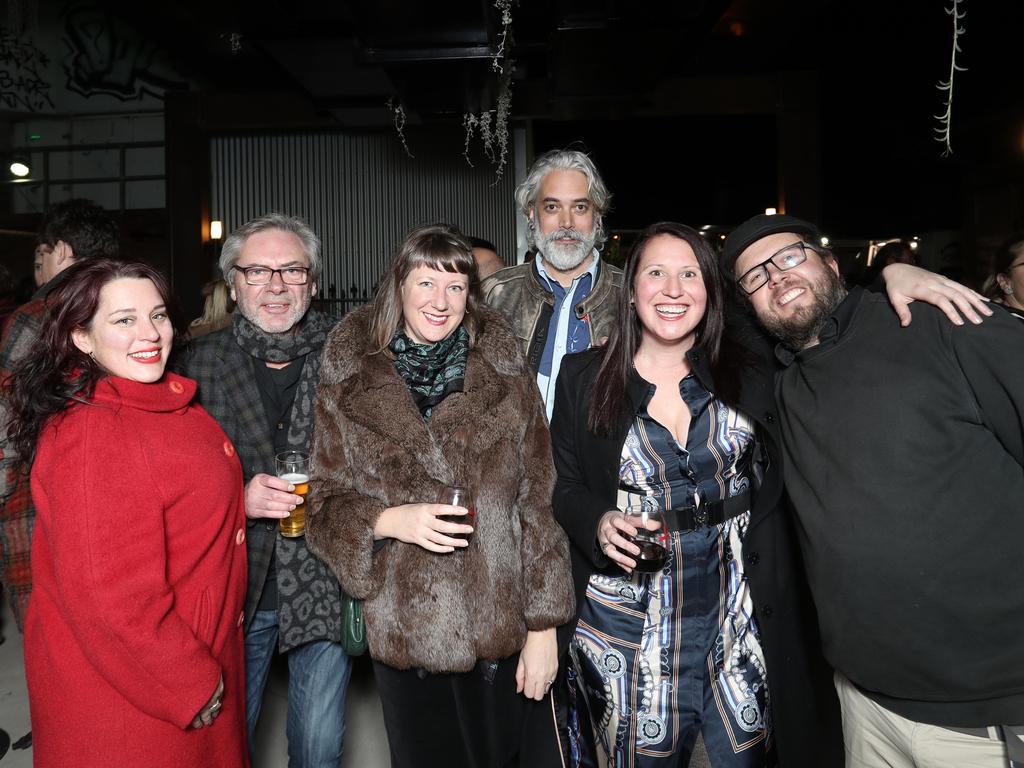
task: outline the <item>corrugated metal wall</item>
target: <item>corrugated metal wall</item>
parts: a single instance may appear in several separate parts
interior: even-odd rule
[[[471,169],[460,154],[462,138],[458,128],[451,128],[448,136],[419,137],[411,146],[417,157],[407,158],[394,134],[372,135],[318,134],[222,137],[211,140],[212,183],[211,218],[223,220],[226,233],[251,218],[273,210],[304,217],[322,239],[325,265],[320,289],[322,298],[340,298],[354,286],[359,296],[369,295],[398,243],[416,225],[440,220],[456,224],[464,233],[494,241],[507,264],[515,263],[516,234],[511,157],[505,177],[496,185],[492,166],[484,162]]]

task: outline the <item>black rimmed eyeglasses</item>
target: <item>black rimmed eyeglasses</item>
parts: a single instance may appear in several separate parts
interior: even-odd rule
[[[282,282],[289,285],[302,285],[307,283],[309,269],[304,267],[286,267],[278,269],[273,269],[261,266],[241,267],[236,266],[235,269],[243,273],[246,283],[250,285],[266,285],[271,283],[274,274],[280,275]]]
[[[767,283],[769,279],[768,265],[770,264],[780,271],[787,271],[803,263],[806,259],[808,249],[820,255],[825,255],[825,250],[801,240],[784,247],[775,252],[767,259],[744,273],[736,282],[747,295],[753,294]]]

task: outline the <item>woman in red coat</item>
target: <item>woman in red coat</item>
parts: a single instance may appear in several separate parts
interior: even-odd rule
[[[233,447],[219,426],[194,402],[195,382],[164,371],[173,340],[166,281],[146,265],[97,260],[74,265],[53,293],[37,349],[14,372],[7,395],[13,415],[9,433],[21,456],[34,456],[30,483],[37,512],[32,549],[33,590],[24,631],[35,766],[212,766],[233,768],[247,765],[241,620],[246,580],[241,469]]]

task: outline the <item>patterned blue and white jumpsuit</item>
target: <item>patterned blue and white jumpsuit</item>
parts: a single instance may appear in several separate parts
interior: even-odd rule
[[[770,702],[759,632],[742,561],[743,538],[749,524],[749,511],[717,525],[671,534],[669,556],[661,572],[626,574],[615,566],[590,578],[571,649],[570,688],[570,732],[577,765],[638,768],[687,765],[697,734],[701,733],[714,768],[759,768],[772,764]],[[655,387],[650,385],[620,451],[618,506],[655,501],[664,510],[694,505],[695,494],[703,503],[733,497],[746,491],[753,480],[754,426],[748,417],[714,398],[692,374],[680,381],[680,393],[693,415],[685,447],[646,412]]]

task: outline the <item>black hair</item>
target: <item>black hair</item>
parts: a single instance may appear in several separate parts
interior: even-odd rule
[[[497,249],[495,245],[489,241],[478,237],[466,237],[472,248],[481,248],[490,250],[497,253]]]
[[[75,261],[106,257],[117,257],[119,253],[119,226],[104,209],[92,201],[80,197],[55,204],[45,214],[38,233],[38,243],[54,248],[61,240],[70,247]]]

